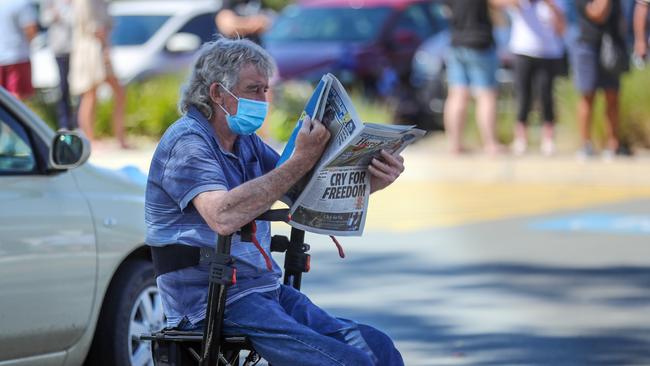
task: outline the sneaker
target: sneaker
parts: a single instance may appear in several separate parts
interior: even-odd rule
[[[601,154],[601,157],[604,161],[609,162],[613,160],[615,156],[615,151],[611,149],[604,149]]]
[[[629,145],[626,143],[619,143],[619,144],[615,152],[616,156],[623,156],[628,157],[633,156],[633,152]]]
[[[544,156],[551,156],[555,154],[556,149],[554,140],[550,138],[544,138],[541,144],[541,151]]]
[[[584,144],[582,148],[577,152],[577,157],[582,160],[585,160],[591,158],[595,156],[595,152],[592,144],[588,142]]]
[[[524,155],[527,149],[527,142],[523,139],[516,138],[513,142],[512,147],[512,151],[514,155],[519,156]]]

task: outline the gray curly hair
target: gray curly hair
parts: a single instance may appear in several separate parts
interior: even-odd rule
[[[193,66],[191,74],[182,89],[178,108],[181,114],[185,114],[191,106],[196,106],[209,120],[214,112],[210,92],[210,85],[217,82],[230,90],[237,84],[240,70],[246,65],[252,64],[269,79],[275,67],[272,58],[262,47],[247,39],[228,39],[222,37],[204,44],[199,51],[199,55]]]

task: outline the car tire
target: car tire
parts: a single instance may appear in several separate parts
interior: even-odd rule
[[[140,341],[137,337],[141,334],[156,331],[164,326],[164,317],[162,311],[162,306],[155,281],[152,262],[144,260],[132,260],[124,263],[109,287],[104,302],[90,352],[86,361],[85,365],[112,366],[120,365],[129,366],[136,366],[153,365],[151,358],[151,347],[149,342]]]

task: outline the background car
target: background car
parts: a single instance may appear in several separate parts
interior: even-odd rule
[[[108,7],[113,20],[111,58],[115,73],[123,84],[158,74],[181,71],[189,68],[196,52],[202,43],[213,39],[217,31],[214,18],[221,5],[220,0],[204,0],[184,1],[171,0],[167,1],[124,1],[112,2]],[[35,87],[40,89],[53,88],[58,85],[59,79],[53,54],[46,44],[47,40],[46,34],[41,34],[33,44],[32,60],[33,82]]]
[[[264,46],[276,60],[281,81],[294,79],[316,81],[325,73],[332,72],[344,83],[360,81],[371,91],[379,91],[381,81],[390,73],[394,79],[410,74],[412,56],[425,39],[445,28],[444,20],[440,15],[440,2],[423,0],[360,0],[356,1],[340,0],[305,0],[289,6],[278,16],[270,30],[263,37]]]
[[[151,365],[150,345],[137,339],[137,335],[159,329],[164,325],[164,316],[153,273],[150,251],[144,243],[144,185],[115,172],[84,164],[89,155],[89,143],[75,132],[55,132],[22,104],[0,87],[0,294],[0,365],[81,365],[86,360],[87,365]]]

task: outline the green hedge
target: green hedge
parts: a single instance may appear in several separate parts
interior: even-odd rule
[[[177,106],[180,88],[185,79],[185,75],[168,75],[154,78],[127,86],[126,128],[129,135],[144,136],[156,139],[162,135],[168,126],[178,118]],[[650,93],[647,88],[650,83],[650,68],[643,70],[635,70],[625,75],[622,81],[621,114],[621,135],[636,147],[650,147]],[[313,87],[306,83],[293,82],[282,85],[273,91],[269,120],[271,137],[283,142],[287,139],[305,103],[311,94]],[[578,96],[570,80],[564,78],[557,81],[556,98],[558,114],[558,140],[561,145],[574,148],[578,145],[576,110]],[[367,99],[353,88],[350,93],[357,110],[364,121],[390,123],[392,119],[392,109],[389,104]],[[498,135],[500,140],[505,143],[511,142],[515,116],[515,104],[510,91],[501,95],[499,108]],[[111,136],[110,121],[113,103],[109,100],[98,103],[96,132],[99,137]],[[596,103],[593,126],[594,138],[597,145],[604,143],[604,120],[605,116],[603,98],[599,96]],[[53,127],[56,116],[54,106],[45,102],[43,97],[36,97],[28,104]],[[469,140],[477,141],[479,137],[471,115],[467,134]],[[539,132],[534,126],[531,130],[532,144],[538,138]],[[531,124],[534,125],[538,119],[536,113],[531,116]]]

